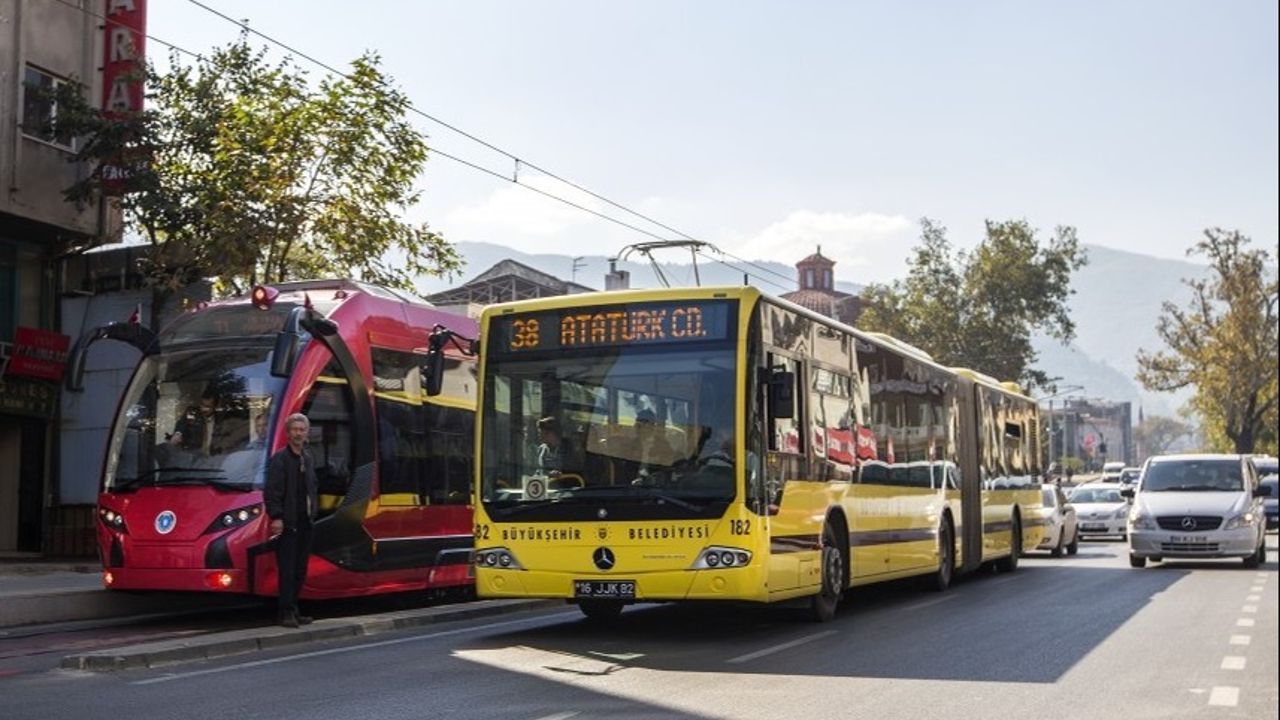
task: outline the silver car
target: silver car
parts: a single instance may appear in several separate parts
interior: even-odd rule
[[[1265,561],[1265,522],[1262,499],[1267,490],[1260,488],[1254,464],[1247,456],[1198,454],[1153,457],[1146,462],[1137,489],[1125,488],[1121,493],[1134,499],[1128,518],[1131,567],[1142,568],[1148,560],[1159,561],[1165,558],[1242,558],[1247,567],[1256,567]]]
[[[1079,532],[1082,537],[1099,536],[1118,536],[1122,541],[1127,539],[1127,520],[1129,512],[1129,504],[1121,494],[1121,489],[1112,484],[1095,483],[1074,488],[1067,497],[1076,508]]]

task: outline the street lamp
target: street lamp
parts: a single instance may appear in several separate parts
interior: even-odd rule
[[[1055,391],[1050,394],[1036,399],[1038,403],[1048,400],[1048,411],[1050,423],[1049,432],[1050,445],[1049,452],[1051,464],[1058,464],[1060,468],[1061,456],[1056,450],[1060,447],[1065,451],[1065,437],[1062,443],[1058,443],[1055,438],[1065,428],[1056,428],[1057,423],[1054,413],[1054,399],[1066,395],[1076,393],[1085,389],[1083,385],[1068,385],[1061,388],[1055,384],[1050,387]]]

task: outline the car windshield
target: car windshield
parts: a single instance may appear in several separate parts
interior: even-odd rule
[[[1118,503],[1123,501],[1123,497],[1120,494],[1119,490],[1107,488],[1079,488],[1070,495],[1071,502],[1078,504],[1087,504]]]
[[[1119,479],[1121,483],[1130,484],[1137,481],[1140,475],[1140,471],[1136,470],[1126,470],[1121,472]]]
[[[149,356],[143,360],[127,390],[112,433],[104,479],[105,491],[125,491],[147,486],[174,485],[204,485],[241,490],[262,486],[271,415],[286,382],[269,374],[269,346],[254,347],[181,350]]]
[[[1193,492],[1238,491],[1243,489],[1243,480],[1241,462],[1233,458],[1226,459],[1195,459],[1154,462],[1148,467],[1141,486],[1142,492]]]

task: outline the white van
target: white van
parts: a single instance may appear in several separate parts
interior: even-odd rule
[[[1146,462],[1136,488],[1123,488],[1122,494],[1134,499],[1128,519],[1131,567],[1143,568],[1148,560],[1159,561],[1168,558],[1242,558],[1247,567],[1256,567],[1265,562],[1265,518],[1262,498],[1268,494],[1267,488],[1260,488],[1255,468],[1248,456],[1237,455],[1194,454],[1152,457]]]

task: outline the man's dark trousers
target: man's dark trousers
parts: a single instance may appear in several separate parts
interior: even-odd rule
[[[277,540],[277,556],[279,583],[279,615],[281,620],[299,615],[298,596],[306,577],[312,537],[312,526],[308,522],[305,526],[298,528],[286,528]]]

